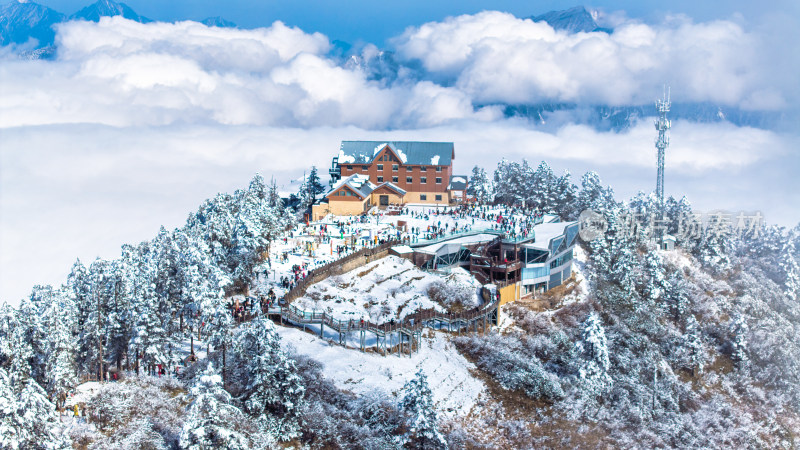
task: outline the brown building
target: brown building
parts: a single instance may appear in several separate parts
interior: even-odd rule
[[[384,183],[388,183],[404,191],[403,204],[407,203],[450,204],[452,199],[448,189],[452,175],[452,162],[454,158],[454,145],[450,142],[354,141],[342,141],[338,155],[333,160],[330,171],[332,188],[340,180],[356,174],[365,175],[372,184],[380,186]]]

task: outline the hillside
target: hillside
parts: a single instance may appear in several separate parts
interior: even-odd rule
[[[321,223],[299,223],[278,197],[277,188],[256,175],[247,188],[206,200],[179,230],[162,230],[150,241],[123,246],[120,258],[75,264],[63,287],[37,286],[17,310],[4,305],[0,311],[0,403],[0,442],[4,448],[189,448],[196,446],[235,448],[419,448],[796,447],[800,438],[800,275],[797,231],[759,224],[744,231],[709,222],[696,234],[682,234],[681,226],[693,214],[687,200],[667,199],[667,231],[680,237],[675,251],[655,247],[647,219],[656,209],[653,197],[642,194],[621,203],[593,172],[585,174],[578,188],[567,175],[556,177],[545,163],[527,172],[528,162],[501,162],[497,177],[514,181],[494,186],[477,169],[470,184],[491,199],[492,206],[466,207],[447,219],[465,224],[491,210],[515,218],[544,209],[567,219],[590,207],[608,221],[606,233],[579,245],[575,273],[565,284],[535,298],[503,305],[497,325],[485,329],[426,327],[418,350],[396,350],[385,356],[370,346],[345,348],[313,326],[292,325],[267,314],[308,270],[353,251],[346,242],[369,243],[401,234],[390,215],[373,221],[334,216]],[[321,310],[343,319],[365,315],[374,321],[400,320],[408,311],[430,307],[445,311],[458,301],[464,307],[476,304],[477,283],[462,270],[424,272],[402,258],[386,257],[312,284],[291,306]],[[77,405],[86,420],[55,413],[66,405]],[[419,214],[415,226],[442,222],[436,215]],[[247,299],[269,301],[270,306],[250,306]],[[439,296],[447,283],[453,298]],[[636,228],[624,217],[641,217]],[[110,382],[86,382],[101,375]]]

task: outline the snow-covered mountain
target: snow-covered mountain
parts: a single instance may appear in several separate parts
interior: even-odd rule
[[[30,41],[37,49],[53,44],[55,33],[51,25],[61,22],[65,19],[64,15],[48,7],[32,2],[14,1],[0,7],[0,45],[19,44],[24,44]]]
[[[529,17],[536,22],[543,21],[547,23],[556,30],[565,30],[571,33],[584,32],[593,32],[597,31],[601,32],[612,33],[611,29],[600,27],[596,22],[596,15],[588,10],[583,6],[578,6],[564,10],[551,11],[537,16]]]
[[[229,21],[219,16],[215,16],[213,17],[208,17],[200,22],[208,26],[224,28],[235,28],[238,26],[233,22]]]
[[[108,17],[121,16],[127,19],[143,23],[151,22],[151,20],[138,14],[134,10],[124,3],[118,3],[111,0],[98,0],[97,2],[83,8],[68,18],[71,20],[84,20],[98,22],[101,17]]]

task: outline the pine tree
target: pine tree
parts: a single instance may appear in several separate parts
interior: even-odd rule
[[[48,332],[46,338],[47,355],[46,359],[45,384],[47,391],[58,407],[62,407],[69,391],[78,384],[76,360],[76,345],[73,337],[75,328],[76,316],[76,308],[72,299],[66,292],[58,292],[45,314]]]
[[[11,386],[11,383],[5,369],[0,366],[0,448],[7,449],[20,449],[20,434],[19,425],[17,421],[17,401]]]
[[[779,266],[784,277],[784,294],[793,300],[799,299],[800,291],[800,266],[797,261],[796,257],[797,253],[796,245],[797,237],[797,233],[794,230],[790,231],[782,248],[779,262]]]
[[[741,370],[748,370],[750,362],[748,348],[748,335],[749,329],[744,315],[737,314],[733,319],[730,325],[731,343],[731,358],[737,363],[737,367]]]
[[[494,196],[493,187],[486,173],[485,169],[475,166],[472,171],[472,174],[469,181],[467,189],[467,194],[476,198],[480,204],[486,204],[490,202]]]
[[[288,440],[299,435],[299,417],[304,401],[304,388],[294,363],[280,347],[280,338],[275,331],[272,322],[264,319],[257,319],[241,327],[233,340],[233,351],[239,360],[244,361],[244,377],[246,381],[244,391],[240,397],[249,413],[255,416],[269,434],[280,440]]]
[[[689,315],[689,301],[687,293],[686,283],[682,272],[678,269],[670,278],[666,286],[665,296],[666,306],[672,311],[673,319],[677,324],[683,318]]]
[[[705,358],[703,353],[703,349],[701,333],[698,323],[693,314],[688,314],[685,321],[685,330],[683,336],[684,347],[687,355],[687,362],[691,371],[693,376],[703,373]]]
[[[447,448],[446,442],[438,429],[438,416],[433,401],[432,393],[428,385],[426,376],[420,368],[414,378],[405,384],[403,389],[404,395],[400,403],[401,408],[409,418],[410,442],[413,448],[426,449]]]
[[[237,408],[231,404],[231,395],[223,389],[221,377],[213,367],[213,363],[209,362],[207,368],[198,378],[191,390],[192,402],[189,408],[188,416],[184,423],[180,437],[180,448],[185,449],[198,450],[223,449],[229,449],[233,450],[250,448],[249,441],[245,435],[236,430],[237,424],[244,420],[244,414]]]
[[[608,372],[610,367],[608,344],[598,313],[592,312],[585,321],[581,340],[576,344],[578,353],[583,359],[578,373],[581,383],[586,389],[586,393],[593,397],[598,397],[607,391],[612,381]]]
[[[45,391],[32,379],[28,379],[18,397],[17,406],[18,423],[20,424],[19,433],[20,448],[27,449],[40,449],[44,450],[65,449],[72,448],[71,444],[63,434],[57,433],[55,429],[59,424],[59,419],[55,412],[55,407],[47,398]]]

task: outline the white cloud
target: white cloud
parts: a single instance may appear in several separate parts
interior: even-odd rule
[[[447,140],[456,142],[456,171],[466,174],[475,163],[491,169],[499,158],[542,160],[577,173],[591,169],[610,174],[604,179],[624,193],[651,187],[654,169],[653,128],[648,118],[621,134],[568,123],[549,132],[533,129],[526,121],[503,119],[500,107],[474,107],[491,98],[518,103],[548,96],[583,102],[645,99],[648,103],[664,77],[690,80],[697,92],[709,88],[714,96],[765,109],[780,104],[787,96],[781,85],[759,84],[760,72],[744,65],[753,47],[741,47],[742,65],[731,64],[730,46],[750,43],[751,35],[728,23],[694,24],[685,21],[660,28],[628,23],[609,36],[594,34],[567,36],[548,27],[497,13],[483,13],[412,28],[398,42],[405,57],[419,57],[433,75],[418,82],[404,75],[392,83],[370,81],[362,71],[343,68],[327,57],[329,39],[275,22],[270,28],[251,30],[209,28],[193,22],[140,24],[119,18],[104,19],[99,23],[66,23],[59,28],[59,53],[56,61],[22,61],[3,54],[0,71],[0,300],[17,301],[36,283],[62,283],[74,258],[115,257],[121,244],[151,238],[161,224],[175,228],[205,198],[243,186],[255,171],[287,181],[314,164],[325,169],[343,139]],[[681,177],[685,185],[668,184],[668,191],[708,199],[706,177],[714,176],[717,192],[743,186],[729,176],[786,157],[788,161],[736,196],[725,196],[725,200],[745,202],[768,197],[796,205],[797,189],[780,192],[767,182],[797,182],[783,174],[798,160],[789,151],[797,142],[779,133],[724,124],[706,125],[675,121],[667,161],[669,177]],[[671,69],[650,50],[663,44],[663,33],[678,33],[681,26],[704,41],[678,43],[686,55],[671,47],[665,53],[687,61]],[[706,58],[709,74],[693,72]]]
[[[713,102],[726,105],[772,110],[786,107],[788,93],[796,90],[794,85],[779,86],[764,93],[765,83],[771,78],[769,65],[763,64],[759,52],[769,51],[757,34],[745,31],[738,23],[722,20],[696,24],[686,18],[670,17],[662,24],[653,26],[629,21],[619,24],[612,34],[556,32],[544,22],[537,23],[502,12],[488,11],[473,15],[463,15],[409,29],[393,41],[400,55],[407,59],[418,59],[429,72],[453,81],[477,103],[493,102],[524,103],[552,101],[620,105],[649,103],[664,82],[676,86],[676,99],[683,102]]]

